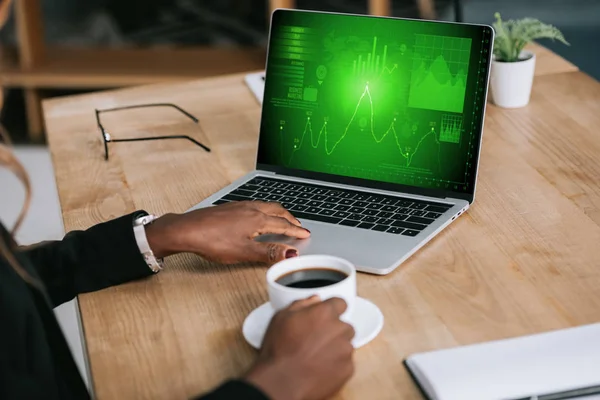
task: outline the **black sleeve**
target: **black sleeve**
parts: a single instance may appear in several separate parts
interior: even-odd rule
[[[212,392],[196,398],[193,400],[229,400],[233,399],[254,400],[269,400],[269,398],[258,389],[250,384],[243,381],[233,380],[224,384]]]
[[[85,231],[74,231],[69,233],[60,241],[48,242],[23,250],[24,255],[28,257],[45,287],[54,307],[71,299],[78,294],[97,290],[147,276],[153,274],[141,255],[133,231],[133,220],[141,213],[137,212],[92,227]]]

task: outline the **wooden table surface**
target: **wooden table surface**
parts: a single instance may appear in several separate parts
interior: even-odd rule
[[[356,352],[356,374],[337,399],[420,399],[419,393],[401,362],[412,353],[547,331],[600,321],[600,133],[600,84],[550,52],[544,52],[534,84],[531,104],[527,108],[506,110],[490,105],[487,112],[476,201],[469,211],[388,277],[358,274],[358,294],[378,304],[386,318],[383,331],[373,342]],[[253,168],[259,121],[259,106],[243,82],[243,74],[185,83],[162,84],[45,101],[44,111],[66,230],[81,229],[141,208],[157,214],[184,211]],[[250,366],[257,353],[243,340],[240,327],[249,311],[266,301],[265,268],[235,268],[212,265],[191,254],[168,258],[166,270],[156,276],[80,297],[80,305],[97,398],[102,399],[181,399],[206,391],[227,378],[238,376]],[[184,141],[168,141],[110,144],[111,161],[104,161],[100,134],[96,128],[93,109],[156,101],[177,103],[200,118],[198,127],[171,110],[135,110],[105,115],[104,126],[116,137],[186,133],[210,145],[215,151],[209,154]]]

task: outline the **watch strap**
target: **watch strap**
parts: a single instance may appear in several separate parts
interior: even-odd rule
[[[157,218],[155,215],[147,214],[134,219],[133,228],[135,239],[141,254],[150,269],[155,273],[159,272],[162,268],[164,264],[163,259],[156,258],[148,242],[146,234],[145,226],[150,224]]]

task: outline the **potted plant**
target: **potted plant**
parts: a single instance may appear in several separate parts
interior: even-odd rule
[[[491,73],[491,93],[492,101],[500,107],[511,108],[523,107],[529,103],[534,74],[535,64],[535,55],[531,51],[523,50],[526,45],[533,40],[541,38],[550,38],[569,45],[560,31],[554,26],[543,23],[536,19],[531,18],[503,21],[499,13],[495,13],[496,20],[493,24],[496,34],[494,44],[494,50]]]

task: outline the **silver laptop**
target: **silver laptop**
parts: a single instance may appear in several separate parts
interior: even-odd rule
[[[488,26],[277,9],[272,17],[256,169],[198,204],[197,208],[235,201],[258,200],[279,202],[293,213],[312,233],[311,238],[303,240],[274,236],[257,239],[289,242],[299,248],[301,254],[332,254],[348,259],[361,271],[387,275],[468,209],[474,199],[494,31]]]

